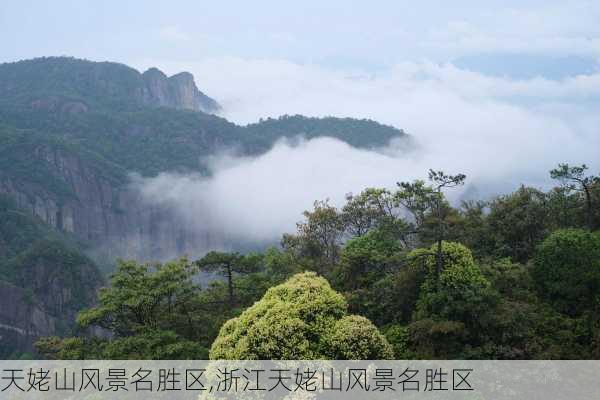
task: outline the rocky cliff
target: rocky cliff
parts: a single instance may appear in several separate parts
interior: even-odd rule
[[[44,166],[45,170],[56,180],[65,184],[67,193],[51,190],[45,185],[0,174],[0,192],[13,197],[19,208],[28,211],[56,229],[73,235],[89,246],[91,253],[109,263],[118,257],[150,261],[159,261],[183,255],[198,256],[211,249],[223,247],[223,239],[219,232],[196,225],[192,226],[168,208],[145,204],[138,191],[124,182],[116,183],[76,154],[46,145],[38,145],[31,155],[31,162]]]
[[[159,106],[208,112],[213,113],[220,110],[220,105],[214,100],[197,89],[193,75],[188,72],[184,72],[168,77],[162,72],[156,68],[152,68],[143,73],[144,81],[146,85],[141,98],[143,103],[152,106]]]
[[[69,334],[74,327],[75,317],[78,311],[95,303],[97,290],[103,283],[103,279],[94,262],[80,252],[74,244],[69,243],[68,238],[50,227],[34,216],[20,210],[9,197],[2,195],[0,199],[0,358],[13,357],[25,352],[33,353],[33,343],[41,336]]]
[[[42,309],[39,305],[34,302],[30,291],[12,284],[8,282],[0,280],[0,357],[4,358],[16,355],[17,352],[33,352],[33,344],[37,338],[56,334],[56,319]]]

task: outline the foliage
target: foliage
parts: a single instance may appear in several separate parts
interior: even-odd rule
[[[586,225],[591,229],[598,226],[598,221],[594,221],[594,216],[593,209],[597,204],[592,193],[593,187],[600,182],[600,177],[591,175],[586,176],[585,172],[588,168],[585,164],[578,166],[570,166],[567,164],[559,164],[558,168],[551,170],[550,173],[551,177],[560,181],[567,194],[574,191],[582,195],[585,206],[585,216]]]
[[[263,298],[236,318],[232,319],[224,324],[210,351],[210,359],[312,359],[358,357],[368,355],[373,358],[383,358],[391,356],[391,349],[380,333],[365,319],[346,316],[346,303],[341,295],[332,289],[324,278],[318,276],[314,273],[304,273],[295,275],[285,283],[269,289]],[[357,333],[356,342],[338,329]]]
[[[522,186],[515,192],[509,195],[501,196],[489,203],[490,211],[487,221],[493,240],[492,254],[502,257],[510,257],[517,262],[526,262],[533,254],[536,247],[547,234],[549,227],[549,212],[545,194],[538,190]]]
[[[386,339],[372,323],[364,317],[356,315],[350,315],[339,319],[334,325],[331,330],[327,331],[323,338],[323,351],[327,357],[332,359],[355,360],[392,359],[394,356],[392,348]]]
[[[419,262],[427,268],[427,276],[421,288],[421,295],[417,307],[417,314],[424,316],[437,316],[443,318],[462,320],[471,319],[476,320],[478,315],[468,315],[463,312],[462,307],[472,306],[479,295],[491,286],[475,263],[470,250],[461,244],[449,242],[442,242],[442,255],[445,261],[445,267],[439,276],[435,276],[435,245],[428,250],[420,249],[410,252],[409,257],[415,263]]]
[[[138,335],[123,337],[108,341],[92,338],[78,337],[62,339],[55,337],[43,338],[36,343],[36,350],[49,359],[139,359],[154,360],[207,359],[208,350],[196,342],[187,340],[170,331],[155,330],[153,331],[146,331]]]
[[[83,254],[81,245],[65,234],[56,231],[39,219],[18,207],[12,198],[6,195],[0,195],[0,281],[7,281],[11,284],[23,289],[27,295],[26,301],[40,309],[54,320],[56,332],[60,334],[67,334],[72,332],[74,317],[78,311],[93,304],[96,298],[96,290],[104,281],[96,265]],[[24,355],[15,352],[10,341],[0,348],[0,357],[18,358]]]
[[[256,257],[251,254],[246,256],[242,256],[237,253],[226,253],[211,251],[195,263],[200,269],[211,272],[216,272],[227,278],[228,294],[228,301],[230,306],[235,305],[234,284],[234,275],[248,273],[257,271],[260,257]]]
[[[556,230],[539,246],[534,262],[533,276],[540,290],[540,294],[554,305],[558,311],[571,315],[579,315],[586,311],[596,311],[600,300],[600,234],[582,230],[576,229]]]
[[[328,201],[315,201],[313,210],[303,212],[306,221],[297,223],[297,235],[285,235],[283,241],[283,246],[294,252],[297,256],[311,260],[314,267],[319,273],[323,273],[331,268],[338,260],[342,235],[344,231],[344,227],[342,219],[337,209],[329,204]]]
[[[394,138],[407,135],[402,131],[387,125],[383,125],[369,119],[337,118],[332,117],[318,118],[311,118],[298,115],[285,115],[275,119],[271,118],[264,119],[257,123],[246,126],[248,133],[255,136],[260,136],[273,142],[283,137],[291,138],[296,135],[301,135],[308,139],[319,137],[332,137],[340,139],[355,147],[366,148],[385,146]]]
[[[418,249],[408,255],[412,262],[426,269],[427,275],[421,287],[419,298],[413,317],[414,321],[410,326],[412,340],[419,345],[421,353],[433,357],[453,356],[464,342],[479,345],[482,341],[481,335],[492,323],[493,312],[498,300],[496,293],[475,262],[470,251],[460,243],[442,242],[442,255],[445,267],[441,274],[435,274],[437,244],[428,249]]]
[[[117,271],[111,278],[111,286],[101,289],[98,298],[99,302],[97,306],[84,311],[78,316],[78,322],[83,328],[93,325],[108,329],[118,336],[126,335],[147,329],[164,329],[169,328],[176,323],[184,323],[190,331],[195,329],[194,324],[186,318],[195,294],[198,289],[191,279],[194,269],[185,259],[152,266],[148,264],[140,264],[130,261],[120,261]]]
[[[410,332],[408,327],[397,324],[386,326],[383,331],[386,338],[392,347],[395,359],[400,360],[405,360],[414,359],[415,355],[410,346]]]
[[[368,232],[363,235],[353,238],[346,243],[341,254],[341,259],[334,274],[339,282],[347,289],[354,290],[371,284],[384,275],[396,269],[402,259],[403,253],[403,249],[399,241],[387,232],[376,229]]]

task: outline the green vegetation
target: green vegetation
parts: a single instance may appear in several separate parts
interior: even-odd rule
[[[547,237],[539,247],[535,259],[533,276],[540,289],[540,293],[560,311],[575,316],[587,312],[596,312],[600,301],[600,232],[592,233],[588,231],[579,229],[567,229],[555,231]]]
[[[319,137],[332,137],[340,139],[355,147],[364,148],[369,148],[387,145],[391,139],[405,135],[405,133],[390,126],[380,124],[374,121],[365,119],[359,120],[351,118],[335,118],[331,117],[321,118],[309,118],[299,115],[290,116],[286,115],[276,119],[270,118],[262,120],[258,123],[248,124],[245,128],[249,135],[262,138],[272,144],[281,138],[292,138],[300,134],[307,139]]]
[[[37,350],[48,357],[64,359],[92,358],[147,359],[155,359],[206,358],[207,350],[199,344],[200,328],[202,321],[198,313],[198,288],[191,280],[194,269],[183,259],[162,265],[151,266],[138,264],[134,262],[121,262],[112,280],[110,287],[101,289],[98,295],[98,305],[80,313],[77,320],[80,327],[85,328],[92,325],[100,327],[111,334],[113,338],[109,341],[91,337],[84,337],[61,340],[56,337],[45,338],[37,343]],[[185,340],[182,335],[195,338],[196,340]]]
[[[45,143],[67,147],[73,155],[85,161],[92,160],[94,165],[100,164],[98,170],[121,177],[124,171],[137,172],[148,177],[166,171],[208,171],[200,159],[221,150],[233,148],[245,155],[255,155],[265,152],[280,138],[302,135],[308,138],[323,136],[335,137],[357,147],[371,147],[385,145],[391,138],[407,136],[400,130],[368,120],[329,118],[309,118],[301,116],[284,116],[277,119],[269,119],[244,127],[233,124],[222,118],[200,112],[161,107],[150,107],[140,102],[144,86],[142,74],[124,65],[113,63],[100,63],[64,57],[50,57],[0,65],[0,150],[12,158],[0,157],[3,166],[11,166],[16,160],[19,165],[14,166],[20,180],[44,183],[47,178],[52,178],[47,166],[30,156]],[[14,171],[0,169],[10,176]],[[56,182],[50,181],[49,185],[56,186]]]
[[[547,192],[527,186],[487,201],[472,201],[453,206],[446,199],[445,192],[463,184],[467,177],[430,170],[429,181],[400,182],[395,190],[374,188],[347,197],[347,202],[339,209],[325,201],[316,201],[294,232],[284,235],[280,247],[249,254],[213,252],[194,262],[182,259],[158,265],[121,261],[108,286],[96,293],[103,282],[94,263],[82,254],[82,244],[17,207],[8,196],[0,196],[0,278],[5,289],[23,292],[24,301],[57,321],[56,335],[38,340],[37,353],[49,358],[74,359],[301,358],[342,358],[571,359],[600,357],[600,177],[589,174],[587,166],[560,165],[549,174],[559,185]],[[279,138],[330,136],[364,149],[384,145],[391,139],[405,136],[402,131],[367,120],[286,116],[240,127],[212,114],[146,105],[143,100],[144,76],[127,66],[63,58],[49,58],[0,65],[0,180],[3,190],[60,203],[79,200],[67,171],[75,167],[80,175],[116,188],[126,184],[128,171],[150,177],[164,171],[208,172],[202,158],[233,147],[245,156],[265,153]],[[199,285],[199,272],[216,276],[208,285]],[[7,346],[0,348],[0,356],[20,356]]]
[[[14,304],[20,301],[38,308],[49,318],[54,318],[56,333],[63,335],[74,334],[73,321],[77,312],[95,302],[95,291],[103,282],[100,272],[94,263],[82,253],[81,246],[71,238],[57,232],[37,218],[18,208],[13,200],[5,195],[0,195],[0,286],[8,284],[21,289],[26,296],[22,299],[13,299]],[[25,356],[14,349],[10,342],[4,341],[0,347],[0,357],[8,357],[12,358]],[[26,325],[31,315],[16,316]]]
[[[600,222],[593,213],[590,222],[586,193],[557,187],[547,192],[521,187],[514,193],[483,202],[468,202],[455,209],[444,199],[444,191],[463,182],[465,176],[431,172],[429,182],[398,183],[397,191],[370,189],[352,196],[340,210],[325,202],[316,201],[314,209],[306,212],[295,234],[284,234],[281,250],[273,248],[259,254],[211,253],[191,264],[185,260],[151,267],[130,262],[122,263],[109,288],[101,292],[99,305],[81,313],[78,320],[82,328],[94,325],[113,331],[113,339],[84,338],[46,339],[39,343],[38,350],[49,357],[123,357],[127,358],[198,357],[237,359],[335,358],[340,359],[395,358],[516,359],[571,359],[600,357],[600,327],[598,301],[600,278],[600,233],[589,230]],[[204,288],[194,285],[192,278],[199,269],[216,272],[223,277]],[[600,204],[598,179],[591,176],[589,192],[593,210]]]
[[[324,278],[318,276],[314,273],[296,274],[286,282],[269,289],[262,299],[246,310],[238,317],[225,322],[209,353],[212,359],[379,359],[392,358],[392,353],[390,346],[374,325],[362,316],[345,316],[347,306],[343,297],[332,289]]]

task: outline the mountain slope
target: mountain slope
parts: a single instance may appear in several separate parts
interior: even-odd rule
[[[170,258],[185,254],[198,255],[206,250],[225,247],[228,239],[212,228],[192,225],[167,207],[147,205],[138,192],[129,186],[131,172],[150,177],[166,171],[210,173],[201,159],[222,150],[234,149],[242,155],[258,155],[267,151],[281,138],[331,136],[363,148],[383,146],[393,138],[407,136],[400,130],[365,120],[287,116],[241,127],[213,114],[220,109],[218,103],[197,89],[191,74],[185,72],[168,77],[154,67],[143,73],[121,64],[105,62],[100,63],[63,57],[49,57],[0,65],[0,357],[17,356],[19,352],[32,351],[32,344],[36,337],[67,333],[73,329],[75,312],[94,301],[96,290],[103,282],[98,266],[109,268],[116,257],[150,260]]]
[[[159,106],[210,112],[218,111],[220,107],[218,103],[197,89],[192,74],[182,73],[169,77],[155,68],[150,69],[143,74],[125,65],[109,62],[94,62],[66,57],[46,57],[11,63],[0,64],[0,96],[4,106],[9,105],[30,106],[35,109],[43,109],[56,112],[79,113],[98,108],[129,110],[147,106]]]
[[[34,342],[39,336],[68,334],[73,329],[75,316],[78,311],[94,303],[96,290],[103,284],[103,279],[96,265],[79,250],[78,245],[37,218],[18,208],[10,198],[0,195],[0,358],[14,357],[23,352],[32,352]]]
[[[109,260],[119,256],[148,259],[171,257],[184,253],[196,254],[210,247],[221,247],[226,239],[216,232],[182,221],[169,210],[145,205],[137,193],[130,191],[128,173],[135,172],[143,176],[153,176],[166,171],[209,173],[203,159],[220,151],[234,149],[242,155],[256,155],[267,152],[279,138],[302,135],[306,137],[331,136],[363,148],[383,146],[394,137],[407,137],[403,131],[371,121],[346,118],[309,118],[301,116],[286,116],[241,127],[219,117],[198,110],[199,93],[190,74],[181,73],[168,78],[154,67],[142,74],[122,64],[104,62],[100,63],[63,57],[50,57],[0,65],[0,192],[14,197],[18,207],[37,216],[57,230],[71,233]]]

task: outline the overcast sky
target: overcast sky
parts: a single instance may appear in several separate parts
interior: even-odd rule
[[[51,1],[3,0],[0,4],[0,56],[4,62],[46,55],[69,55],[97,60],[110,60],[139,65],[148,60],[189,62],[221,57],[281,59],[299,63],[346,69],[355,68],[373,72],[388,68],[398,62],[428,60],[438,62],[466,60],[475,67],[518,75],[517,69],[530,70],[535,56],[544,56],[551,65],[544,68],[554,74],[578,73],[595,69],[600,55],[600,2],[594,1],[399,1],[306,0],[302,1],[199,1],[105,0],[96,2],[55,0]],[[531,56],[517,65],[489,66],[486,57],[510,56],[515,54]]]

